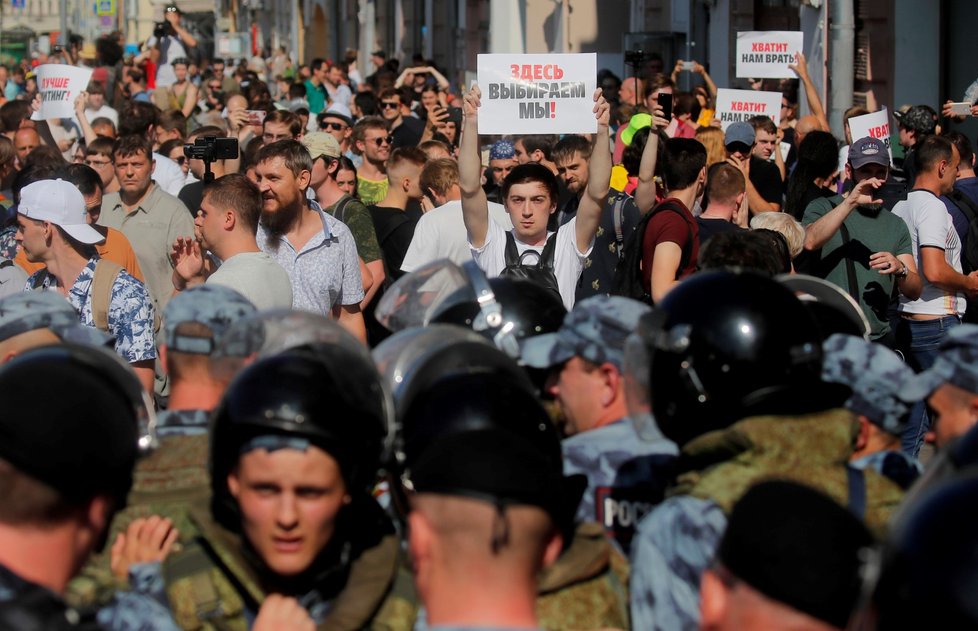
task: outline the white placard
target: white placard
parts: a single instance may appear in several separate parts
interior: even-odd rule
[[[36,79],[38,89],[42,99],[41,107],[39,113],[33,116],[37,120],[46,120],[56,118],[72,118],[74,114],[74,102],[79,93],[86,90],[92,74],[92,69],[59,64],[43,64],[37,67]]]
[[[796,53],[803,51],[803,33],[799,31],[751,31],[737,33],[736,58],[736,77],[741,78],[797,78],[797,75],[787,66],[796,62]]]
[[[596,88],[596,53],[582,54],[478,54],[478,82],[482,95],[478,118],[479,132],[483,134],[541,134],[596,133],[597,124],[593,110],[593,95]]]
[[[893,164],[892,151],[890,147],[890,118],[886,107],[879,111],[849,119],[850,134],[853,142],[865,137],[871,137],[880,140],[886,147],[890,157],[890,163]]]
[[[763,115],[770,117],[777,126],[780,121],[780,115],[782,96],[781,92],[770,92],[747,90],[737,90],[721,88],[717,94],[717,104],[715,116],[721,121],[722,128],[725,132],[727,128],[732,122],[746,121],[755,116]]]

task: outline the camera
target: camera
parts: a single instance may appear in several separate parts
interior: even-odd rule
[[[153,34],[157,39],[161,39],[166,36],[175,36],[176,32],[172,24],[166,21],[154,23],[154,29]]]
[[[636,50],[632,50],[624,52],[624,57],[625,63],[634,66],[640,65],[651,58],[651,55],[640,49]]]
[[[236,138],[210,136],[196,138],[194,144],[184,144],[184,155],[189,159],[201,159],[204,163],[203,181],[207,183],[214,180],[214,176],[211,170],[211,163],[216,160],[233,159],[239,157],[238,142]]]

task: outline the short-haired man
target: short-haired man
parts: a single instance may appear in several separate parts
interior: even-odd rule
[[[905,200],[896,204],[892,212],[907,224],[911,237],[913,258],[919,261],[923,287],[918,298],[900,296],[899,312],[901,317],[897,330],[898,341],[909,351],[907,360],[918,373],[933,365],[940,344],[950,329],[958,325],[966,308],[966,296],[978,296],[978,271],[964,276],[961,266],[961,244],[949,213],[938,197],[953,190],[960,160],[956,147],[944,137],[929,135],[915,145],[914,156],[916,175],[914,187]],[[922,403],[915,407],[903,439],[903,449],[915,457],[929,425],[926,410]]]
[[[641,214],[632,196],[611,189],[602,209],[600,222],[591,254],[585,259],[584,266],[576,292],[576,302],[594,295],[607,295],[611,290],[616,269],[626,240],[640,220]],[[559,177],[570,194],[569,199],[557,210],[557,225],[562,225],[575,216],[581,200],[584,196],[589,176],[589,163],[593,148],[591,141],[579,135],[568,135],[556,144],[552,153]]]
[[[114,125],[118,125],[119,120],[117,111],[105,102],[105,87],[102,82],[96,81],[90,81],[87,87],[88,97],[86,101],[85,115],[89,121],[93,121],[100,117],[105,117],[111,120]]]
[[[170,253],[172,245],[178,238],[194,233],[192,214],[179,199],[161,189],[151,178],[154,164],[153,153],[145,137],[132,135],[121,138],[114,152],[116,175],[121,185],[120,192],[107,194],[102,201],[102,212],[98,221],[100,225],[120,230],[129,240],[137,256],[147,287],[157,308],[161,310],[173,293]]]
[[[263,121],[262,130],[262,140],[265,145],[285,139],[301,140],[303,132],[303,126],[300,117],[296,114],[287,110],[276,110],[267,115]]]
[[[557,166],[552,159],[553,148],[556,143],[556,138],[548,135],[528,135],[515,138],[514,151],[519,164],[535,163],[540,164],[548,168],[556,175],[558,174]]]
[[[557,401],[565,423],[564,428],[569,437],[562,441],[565,475],[584,474],[589,482],[576,512],[576,521],[596,521],[602,525],[607,535],[627,554],[635,524],[663,494],[677,450],[675,444],[663,438],[652,441],[643,440],[628,417],[623,372],[625,342],[649,307],[635,300],[618,296],[593,296],[577,302],[557,332],[533,337],[524,342],[520,357],[528,367],[551,370],[545,388]]]
[[[367,116],[358,121],[353,129],[353,140],[356,150],[363,158],[362,162],[357,168],[357,186],[358,196],[364,205],[376,204],[386,196],[388,184],[386,165],[392,149],[392,140],[386,120],[378,116]]]
[[[104,236],[88,224],[84,198],[75,186],[62,180],[40,180],[23,188],[18,206],[18,225],[17,240],[30,262],[44,262],[46,269],[35,273],[28,280],[26,290],[37,289],[55,291],[66,297],[76,311],[81,323],[107,331],[115,337],[115,351],[132,367],[148,391],[152,391],[156,351],[154,341],[154,306],[146,287],[117,265],[99,264],[100,259],[92,245],[104,240]],[[100,302],[104,299],[99,289],[107,273],[111,279],[107,304]]]
[[[85,145],[85,164],[93,169],[99,175],[104,193],[110,193],[119,192],[120,186],[116,174],[114,164],[114,149],[115,141],[109,138],[101,137],[93,140]]]
[[[31,152],[42,144],[40,136],[34,128],[25,127],[17,130],[14,135],[13,141],[18,165],[22,168],[27,157]]]
[[[156,140],[156,128],[160,123],[160,110],[151,103],[131,100],[124,103],[120,108],[119,138],[131,135]],[[168,157],[162,155],[154,151],[152,155],[152,179],[167,193],[176,197],[185,183],[185,176],[181,167]]]
[[[681,280],[694,272],[699,250],[698,226],[690,210],[704,189],[706,182],[706,149],[700,142],[692,139],[674,138],[666,143],[666,158],[662,173],[667,197],[652,212],[656,214],[648,220],[642,240],[642,277],[644,287],[655,303],[660,302]],[[662,206],[668,205],[671,209]]]
[[[926,105],[916,105],[911,107],[905,112],[893,112],[898,124],[899,138],[899,143],[904,149],[904,158],[901,166],[909,188],[914,188],[918,167],[914,155],[917,146],[928,135],[934,134],[937,122],[937,114],[932,108]]]
[[[305,135],[302,140],[313,161],[310,186],[309,190],[313,192],[317,201],[325,212],[346,224],[353,236],[359,256],[373,277],[373,281],[365,296],[360,308],[365,308],[382,285],[385,277],[384,261],[371,214],[360,201],[345,193],[336,182],[340,165],[341,147],[334,136],[322,131],[316,131]]]
[[[976,158],[971,141],[963,134],[953,131],[942,135],[955,145],[961,158],[959,165],[958,174],[953,190],[948,194],[941,197],[952,217],[953,222],[962,244],[962,267],[964,271],[973,271],[977,267],[970,261],[966,260],[966,253],[969,247],[967,239],[972,216],[978,216],[978,177],[975,172],[975,164]],[[978,315],[971,313],[971,320]]]
[[[332,108],[319,114],[317,118],[318,129],[331,135],[336,139],[340,146],[342,154],[352,160],[355,156],[359,161],[359,157],[352,152],[352,140],[353,120],[350,116],[335,108]]]
[[[815,199],[804,211],[803,223],[806,227],[805,250],[821,252],[812,269],[812,273],[838,286],[857,299],[871,326],[871,338],[893,347],[895,342],[887,310],[894,289],[911,300],[919,298],[922,286],[910,233],[905,222],[882,207],[874,197],[875,191],[887,180],[889,169],[889,153],[878,139],[862,138],[851,144],[846,169],[846,178],[855,184],[849,195]],[[850,279],[850,265],[855,277]]]
[[[755,116],[748,120],[755,132],[755,145],[751,154],[765,161],[773,162],[778,169],[783,181],[786,177],[786,167],[781,150],[778,129],[771,118],[767,116]]]
[[[165,31],[161,38],[154,37],[147,43],[155,55],[153,59],[157,65],[156,76],[156,84],[157,88],[171,87],[177,80],[173,65],[174,60],[188,57],[188,51],[198,46],[198,40],[182,25],[182,11],[172,3],[166,6],[163,14]]]
[[[388,272],[395,279],[402,275],[401,266],[404,257],[410,246],[417,220],[406,213],[408,202],[419,201],[423,195],[420,183],[420,175],[427,159],[426,155],[417,147],[403,147],[394,150],[387,164],[387,171],[389,183],[387,195],[379,203],[368,206]]]
[[[349,107],[353,95],[348,85],[344,84],[345,74],[344,68],[338,63],[329,64],[323,81],[323,87],[326,91],[329,104],[337,104],[343,107]]]
[[[459,265],[472,260],[462,213],[458,162],[452,159],[445,158],[428,161],[421,172],[420,179],[421,190],[430,196],[436,207],[426,212],[417,222],[410,245],[401,264],[401,272],[412,272],[426,264],[439,259],[447,259]],[[512,230],[512,222],[504,207],[500,204],[488,201],[490,219],[497,222],[507,230]]]
[[[724,139],[727,156],[727,162],[741,170],[744,175],[747,186],[747,194],[749,209],[752,216],[761,212],[776,212],[781,209],[783,193],[783,181],[777,167],[759,158],[752,153],[756,138],[753,126],[747,122],[742,121],[733,123],[727,128]]]
[[[424,130],[424,123],[419,119],[409,116],[405,116],[402,112],[402,99],[400,91],[393,88],[389,88],[382,91],[379,96],[381,112],[389,127],[393,148],[415,146],[421,141]]]
[[[513,223],[514,229],[509,233],[490,219],[487,198],[481,186],[481,160],[478,144],[478,114],[481,92],[476,86],[464,96],[465,125],[461,141],[459,161],[463,216],[474,258],[489,277],[499,276],[507,266],[507,244],[521,256],[531,250],[537,253],[541,263],[544,249],[550,239],[554,239],[552,281],[567,309],[573,308],[577,284],[586,258],[590,253],[600,221],[600,215],[610,188],[611,160],[608,137],[610,107],[597,90],[594,97],[598,128],[596,144],[600,149],[592,154],[587,191],[580,202],[576,216],[553,233],[548,233],[548,223],[557,206],[557,181],[550,169],[538,164],[525,164],[515,168],[503,182],[504,205]]]
[[[187,237],[179,239],[174,243],[172,256],[174,261],[173,284],[178,291],[204,283],[228,287],[241,294],[260,309],[291,308],[293,299],[290,277],[282,266],[259,248],[255,236],[261,211],[261,195],[257,187],[244,174],[229,174],[216,180],[207,187],[195,221],[196,238]],[[208,252],[220,261],[219,267],[212,271],[203,258]]]
[[[366,340],[365,324],[359,307],[364,295],[355,243],[349,229],[341,222],[324,212],[316,201],[307,199],[306,190],[310,184],[313,165],[308,151],[297,140],[283,140],[263,146],[258,153],[256,175],[262,199],[262,210],[257,232],[258,246],[269,254],[288,272],[292,282],[293,308],[336,317],[339,323],[361,340]]]
[[[321,58],[315,58],[310,64],[310,77],[305,81],[306,91],[306,96],[309,103],[310,114],[315,115],[322,111],[326,105],[326,91],[324,86],[324,82],[328,71],[328,65],[327,61]]]
[[[704,246],[711,237],[722,232],[739,232],[746,228],[748,214],[745,178],[740,170],[727,163],[719,163],[710,167],[708,171],[704,198],[708,200],[707,206],[696,219],[699,230],[699,245]]]

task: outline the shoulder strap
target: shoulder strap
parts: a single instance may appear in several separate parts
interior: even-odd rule
[[[96,265],[92,283],[91,298],[91,306],[95,327],[108,333],[108,317],[112,287],[123,268],[117,263],[104,259],[99,259]]]
[[[506,230],[505,233],[505,237],[506,241],[504,250],[505,266],[509,267],[521,264],[521,258],[515,243],[515,238],[511,231]]]
[[[622,253],[624,244],[623,219],[624,206],[627,198],[620,194],[616,198],[613,209],[613,216],[615,229],[616,251],[619,261],[622,257]]]
[[[967,195],[958,189],[953,189],[948,196],[965,214],[970,222],[974,222],[978,217],[978,205]]]
[[[538,266],[541,267],[554,268],[554,262],[557,232],[556,231],[549,236],[539,259]]]
[[[682,247],[682,254],[680,263],[676,273],[676,279],[678,280],[682,272],[688,265],[692,256],[693,244],[694,236],[689,222],[682,208],[667,200],[661,203],[650,212],[650,215],[667,210],[674,212],[682,218],[687,228],[688,233],[688,237],[686,245]]]
[[[848,509],[854,516],[861,520],[865,520],[867,501],[867,492],[864,472],[851,466],[847,466],[846,471],[848,494]]]
[[[353,199],[350,195],[345,194],[337,203],[335,209],[333,213],[334,218],[342,222],[344,221],[345,213],[346,208]]]
[[[5,269],[5,268],[13,266],[15,264],[9,259],[2,259],[4,260],[0,260],[0,269]]]
[[[859,301],[859,292],[857,283],[854,263],[852,259],[848,254],[848,248],[850,241],[850,235],[848,230],[844,223],[840,224],[840,233],[842,238],[844,251],[846,251],[845,261],[847,278],[848,292],[853,299],[858,303]]]

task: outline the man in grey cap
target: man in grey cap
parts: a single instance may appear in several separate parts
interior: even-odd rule
[[[837,383],[851,388],[852,393],[843,406],[857,416],[860,426],[854,451],[850,458],[850,466],[861,470],[870,468],[887,477],[906,490],[923,469],[916,459],[900,451],[900,437],[906,426],[910,411],[916,399],[911,396],[914,392],[908,387],[914,383],[915,373],[896,353],[883,346],[852,335],[833,334],[823,344],[822,380],[829,383]]]
[[[156,356],[154,337],[154,306],[146,286],[115,263],[100,259],[93,245],[104,240],[103,236],[88,223],[85,201],[80,191],[66,180],[39,180],[22,189],[18,211],[16,240],[30,262],[45,263],[45,268],[30,276],[26,289],[55,291],[68,299],[82,324],[104,330],[115,337],[115,351],[132,367],[148,391],[152,391]]]
[[[942,449],[955,439],[961,436],[978,423],[978,325],[964,324],[950,330],[940,345],[936,359],[931,367],[917,375],[915,379],[905,390],[905,397],[925,398],[932,414],[930,431],[927,436],[928,442],[933,442],[938,449]]]
[[[751,216],[761,212],[776,212],[781,210],[783,191],[783,181],[777,166],[752,154],[756,138],[754,128],[748,121],[738,121],[728,126],[725,132],[724,142],[727,155],[727,162],[740,170],[743,174],[746,182],[748,203]]]
[[[882,342],[893,348],[895,343],[887,312],[894,285],[901,294],[912,300],[920,296],[922,285],[913,251],[911,236],[906,223],[885,209],[875,197],[876,191],[887,179],[889,171],[889,154],[882,142],[868,136],[850,144],[845,180],[854,182],[853,190],[846,196],[839,195],[813,200],[804,211],[802,222],[806,227],[805,251],[821,251],[812,268],[813,275],[823,278],[845,290],[858,301],[871,327],[871,339]]]
[[[595,296],[577,303],[556,333],[533,337],[523,342],[522,359],[527,366],[552,369],[545,388],[557,401],[566,421],[565,430],[570,436],[562,441],[565,474],[584,474],[588,479],[588,487],[577,510],[577,521],[598,521],[608,534],[627,553],[635,524],[662,497],[677,450],[675,444],[661,437],[657,440],[643,440],[628,418],[623,370],[626,339],[636,328],[642,315],[650,311],[650,307],[632,299],[616,296]]]
[[[52,292],[22,292],[0,299],[0,363],[5,363],[17,355],[29,349],[62,341],[85,343],[102,346],[111,341],[113,337],[102,331],[79,323],[77,314],[68,301]]]

